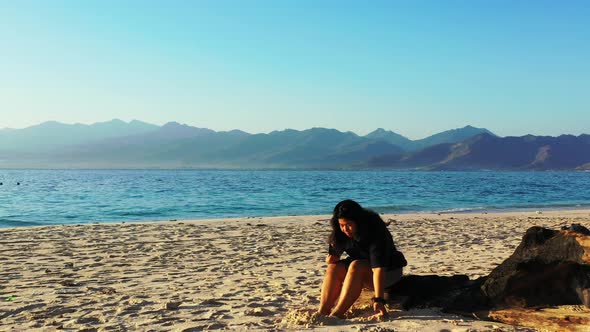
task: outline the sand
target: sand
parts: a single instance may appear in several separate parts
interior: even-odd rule
[[[278,217],[143,223],[93,224],[0,229],[0,330],[21,331],[128,331],[277,330],[363,331],[531,331],[524,328],[441,313],[437,308],[402,311],[391,308],[391,318],[381,322],[368,319],[372,313],[365,293],[355,305],[349,319],[342,320],[319,317],[316,312],[327,252],[328,216],[286,216]],[[385,214],[398,248],[403,251],[409,262],[404,274],[466,274],[473,278],[486,275],[513,252],[527,228],[535,225],[555,228],[577,222],[590,228],[590,210],[456,214]]]

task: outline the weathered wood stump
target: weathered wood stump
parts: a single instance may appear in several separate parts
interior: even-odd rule
[[[532,227],[526,232],[521,243],[512,255],[492,271],[482,286],[481,290],[494,307],[526,307],[580,304],[590,307],[590,236],[585,234],[583,229],[577,228],[581,231],[567,230],[556,231],[538,227]]]
[[[456,313],[518,325],[542,328],[546,330],[573,331],[590,331],[590,230],[577,224],[559,231],[536,227],[530,228],[523,237],[521,243],[512,255],[485,277],[475,280],[470,280],[465,276],[442,277],[438,276],[406,276],[390,290],[392,294],[406,296],[405,308],[417,306],[435,306],[442,307],[444,311]]]

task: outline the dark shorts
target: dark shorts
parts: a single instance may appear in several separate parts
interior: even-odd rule
[[[385,288],[388,288],[392,286],[399,281],[400,281],[403,274],[402,268],[392,268],[390,269],[386,269],[385,284]],[[339,264],[344,264],[347,270],[352,262],[356,260],[349,257],[340,260],[336,263]]]

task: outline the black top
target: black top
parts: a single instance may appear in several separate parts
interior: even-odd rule
[[[401,254],[397,252],[392,236],[387,227],[383,222],[374,222],[371,226],[364,229],[359,229],[359,236],[354,238],[347,238],[345,243],[340,246],[329,245],[329,255],[341,256],[345,251],[352,260],[365,259],[369,261],[371,268],[375,268],[379,267],[391,269],[401,267],[405,265],[405,260]]]

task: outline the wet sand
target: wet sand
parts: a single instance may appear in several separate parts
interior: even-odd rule
[[[525,331],[529,329],[441,313],[437,308],[402,311],[391,308],[391,318],[381,322],[368,320],[372,313],[366,293],[354,306],[349,319],[337,320],[319,317],[316,313],[327,252],[326,238],[329,232],[328,216],[287,216],[283,217],[249,218],[143,223],[94,224],[0,229],[0,330],[25,331],[128,331],[277,330],[360,331]],[[590,228],[590,210],[563,211],[447,214],[386,214],[381,216],[387,221],[399,249],[403,251],[409,263],[403,274],[466,274],[472,278],[486,275],[514,251],[526,229],[534,225],[555,228],[577,222]]]

